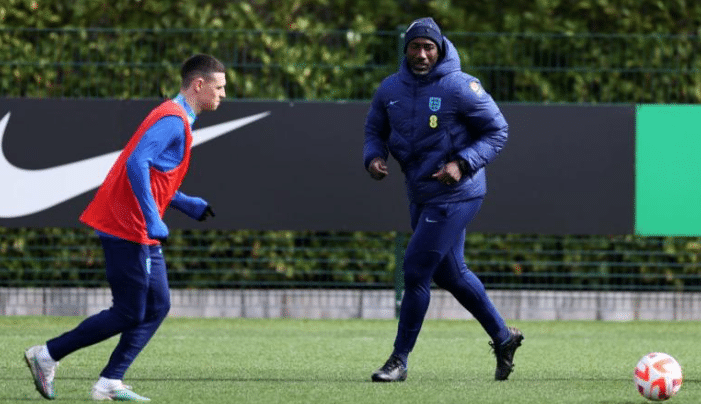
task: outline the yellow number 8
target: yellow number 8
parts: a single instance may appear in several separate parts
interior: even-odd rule
[[[438,119],[437,115],[431,115],[429,118],[429,126],[432,128],[436,128],[438,125]]]

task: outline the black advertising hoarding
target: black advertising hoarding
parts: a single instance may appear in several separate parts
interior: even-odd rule
[[[409,231],[408,214],[402,174],[395,162],[390,161],[390,175],[380,183],[369,178],[362,166],[363,123],[369,104],[358,102],[316,103],[228,101],[216,111],[203,113],[195,124],[195,143],[190,170],[180,190],[207,199],[218,213],[214,221],[198,223],[173,210],[166,212],[166,223],[172,228],[217,228],[224,229]],[[633,233],[635,111],[633,106],[544,106],[511,104],[500,106],[510,125],[510,138],[502,154],[488,169],[488,195],[481,212],[469,230],[489,233],[598,234],[629,234]],[[80,227],[77,220],[117,155],[143,118],[159,101],[0,99],[0,133],[2,137],[0,161],[0,227]]]
[[[501,233],[580,234],[634,234],[635,164],[635,106],[507,105],[500,107],[510,126],[510,136],[506,148],[488,169],[488,194],[473,227],[481,231]]]

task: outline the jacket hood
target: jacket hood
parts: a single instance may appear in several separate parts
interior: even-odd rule
[[[423,76],[414,75],[409,67],[405,56],[403,60],[399,72],[400,77],[402,81],[409,82],[418,80],[421,81],[434,81],[450,73],[461,70],[460,59],[457,50],[452,43],[444,35],[443,40],[443,45],[445,50],[444,55],[440,57],[436,64],[427,75]]]

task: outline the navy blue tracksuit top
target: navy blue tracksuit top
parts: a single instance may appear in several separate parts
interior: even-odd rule
[[[404,58],[398,72],[387,77],[381,84],[375,94],[366,118],[363,156],[365,169],[376,156],[387,159],[389,152],[397,160],[404,174],[409,200],[413,203],[439,203],[460,201],[484,196],[486,192],[486,180],[484,167],[494,159],[505,145],[508,135],[508,125],[501,112],[492,98],[482,87],[478,79],[461,71],[459,56],[453,44],[444,36],[445,54],[426,76],[413,75]],[[446,185],[431,177],[446,164],[457,159],[466,160],[469,170],[456,185]]]

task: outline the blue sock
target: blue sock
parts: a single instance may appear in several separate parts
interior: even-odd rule
[[[494,338],[494,343],[500,345],[501,345],[509,341],[511,337],[511,334],[506,326],[503,329],[499,330],[495,339]]]
[[[400,352],[395,349],[392,354],[392,356],[394,356],[400,359],[405,367],[408,367],[408,353],[402,352]]]

